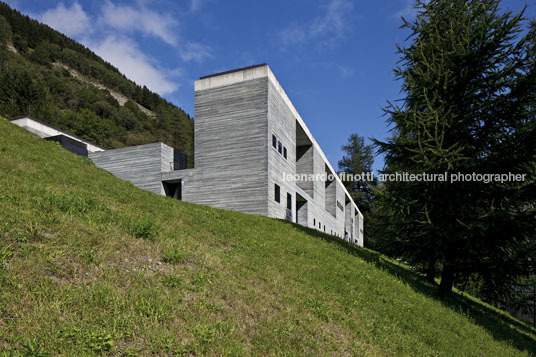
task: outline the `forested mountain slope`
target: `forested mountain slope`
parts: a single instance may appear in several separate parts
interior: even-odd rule
[[[27,115],[82,137],[106,148],[112,148],[161,141],[180,150],[188,156],[189,166],[193,165],[193,119],[183,111],[151,91],[132,82],[111,65],[83,46],[47,26],[27,17],[0,1],[0,115],[11,117]]]

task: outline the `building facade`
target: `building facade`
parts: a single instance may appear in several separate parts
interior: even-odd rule
[[[88,150],[88,156],[98,166],[146,190],[186,201],[224,209],[288,220],[335,236],[358,245],[363,246],[363,216],[285,92],[268,66],[264,64],[201,77],[195,84],[194,168],[186,169],[179,159],[183,155],[162,143],[156,143],[110,150]]]

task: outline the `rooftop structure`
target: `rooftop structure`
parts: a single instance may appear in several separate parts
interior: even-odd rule
[[[83,156],[88,156],[87,152],[97,152],[104,151],[104,149],[74,135],[53,127],[29,116],[22,116],[20,117],[10,119],[11,122],[37,135],[42,138],[59,142],[63,145],[70,151]]]

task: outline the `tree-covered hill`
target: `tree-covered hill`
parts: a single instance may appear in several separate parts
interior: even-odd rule
[[[141,87],[124,76],[113,66],[82,45],[43,24],[24,15],[0,1],[0,115],[11,117],[28,115],[79,136],[107,148],[161,141],[178,149],[187,155],[190,167],[193,162],[193,119],[182,110],[145,87]],[[128,100],[117,100],[118,95]]]

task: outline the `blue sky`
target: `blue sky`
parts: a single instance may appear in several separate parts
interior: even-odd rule
[[[95,1],[7,0],[9,5],[84,44],[139,84],[147,86],[190,114],[194,115],[193,82],[204,75],[259,63],[268,63],[331,162],[335,167],[342,154],[341,147],[351,133],[382,139],[389,135],[381,108],[389,101],[399,98],[400,83],[395,81],[392,70],[398,59],[395,53],[395,44],[402,44],[409,33],[399,29],[402,16],[411,19],[415,14],[412,0],[282,0],[261,1],[241,0],[155,0],[122,1],[118,0]],[[518,11],[527,3],[527,16],[536,18],[536,0],[503,0],[503,8]],[[373,167],[380,170],[383,164],[379,157]]]

